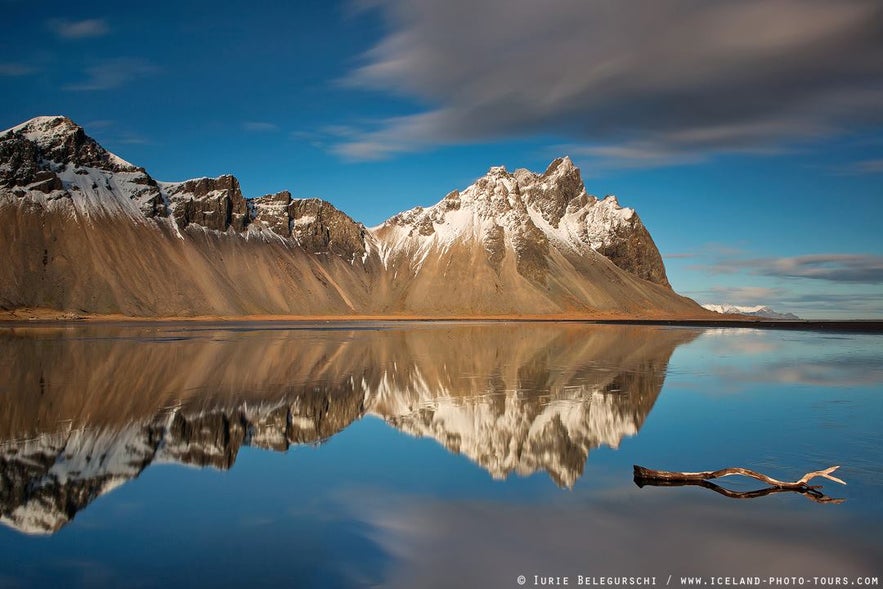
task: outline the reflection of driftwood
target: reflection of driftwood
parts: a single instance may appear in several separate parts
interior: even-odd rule
[[[808,473],[798,480],[793,482],[781,481],[755,471],[739,467],[701,472],[677,472],[652,470],[634,464],[634,481],[640,488],[646,485],[655,486],[682,486],[693,485],[705,487],[730,498],[745,499],[755,498],[781,492],[797,492],[816,502],[823,503],[841,503],[845,500],[828,497],[817,490],[821,487],[807,485],[810,480],[817,477],[823,477],[845,485],[844,481],[830,474],[840,467],[835,466],[822,470]],[[750,477],[767,483],[769,487],[754,491],[741,492],[729,490],[707,480],[733,475],[740,475]]]
[[[828,497],[814,487],[794,488],[768,487],[758,490],[741,492],[728,489],[706,480],[687,480],[677,481],[658,479],[653,480],[635,478],[635,482],[639,487],[648,486],[700,486],[714,491],[727,497],[737,499],[752,499],[778,493],[789,493],[794,492],[799,493],[811,500],[820,503],[831,503],[836,504],[843,503],[845,499]]]

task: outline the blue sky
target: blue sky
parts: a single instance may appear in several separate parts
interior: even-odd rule
[[[702,302],[768,305],[809,318],[883,317],[883,92],[883,7],[875,0],[662,0],[658,1],[548,0],[290,2],[61,3],[0,0],[4,24],[0,47],[0,127],[7,128],[39,114],[69,115],[106,147],[164,181],[234,173],[248,197],[288,189],[294,196],[321,196],[369,226],[411,206],[433,204],[454,188],[464,188],[494,164],[540,171],[556,156],[569,153],[582,172],[590,194],[617,194],[621,204],[636,208],[657,242],[675,289]]]

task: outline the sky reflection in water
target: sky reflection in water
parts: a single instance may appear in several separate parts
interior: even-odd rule
[[[518,574],[578,575],[675,575],[879,575],[883,440],[877,424],[883,412],[883,363],[880,336],[737,330],[531,324],[429,324],[310,326],[248,325],[198,326],[153,324],[145,326],[79,326],[61,329],[30,327],[0,330],[0,470],[1,548],[0,586],[286,585],[291,586],[514,586]],[[816,505],[795,494],[735,502],[700,488],[636,488],[630,479],[632,463],[660,469],[696,470],[745,465],[782,479],[796,479],[806,471],[840,463],[847,488],[825,483],[826,493],[847,499],[841,506]],[[735,483],[736,488],[756,488],[758,483]]]

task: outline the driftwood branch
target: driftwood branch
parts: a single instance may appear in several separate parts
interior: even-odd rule
[[[807,485],[815,477],[822,477],[846,485],[845,481],[831,475],[840,466],[833,466],[823,470],[810,472],[794,482],[781,481],[749,469],[734,467],[713,471],[691,472],[660,471],[634,465],[634,481],[640,488],[646,485],[655,486],[679,486],[694,485],[704,487],[731,498],[744,499],[755,498],[781,492],[797,492],[816,502],[823,503],[841,503],[845,500],[828,497],[817,490],[821,487]],[[754,491],[740,492],[727,489],[709,481],[710,480],[734,475],[740,475],[756,479],[766,483],[769,487]]]
[[[740,475],[750,477],[762,481],[775,488],[788,489],[798,489],[808,487],[807,483],[812,479],[818,477],[823,477],[839,483],[845,485],[844,481],[830,474],[839,468],[839,466],[833,466],[823,470],[810,472],[795,482],[787,482],[778,480],[752,470],[738,467],[726,468],[714,471],[696,472],[679,472],[654,470],[634,465],[634,477],[646,480],[693,481],[714,479],[727,476]]]

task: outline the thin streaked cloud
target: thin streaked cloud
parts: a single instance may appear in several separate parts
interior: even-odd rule
[[[59,38],[67,40],[74,40],[106,36],[109,32],[109,27],[104,19],[89,19],[79,20],[57,19],[52,19],[48,21],[47,25]]]
[[[875,174],[883,173],[883,158],[876,159],[868,159],[854,162],[850,164],[841,167],[837,169],[837,172],[842,175],[852,175]]]
[[[242,125],[243,130],[250,132],[256,132],[260,133],[275,132],[279,131],[279,127],[274,123],[263,121],[244,121]]]
[[[27,64],[11,62],[0,63],[0,76],[7,77],[17,77],[30,75],[37,72],[37,69]]]
[[[837,282],[878,284],[883,282],[883,256],[870,254],[854,254],[825,253],[790,257],[741,259],[737,258],[721,260],[706,266],[697,267],[716,274],[730,274],[744,272],[751,274],[784,278],[799,278]]]
[[[71,91],[97,91],[113,89],[139,79],[159,73],[160,68],[146,60],[138,58],[113,58],[88,67],[84,71],[85,79],[80,82],[67,85],[65,89]]]

